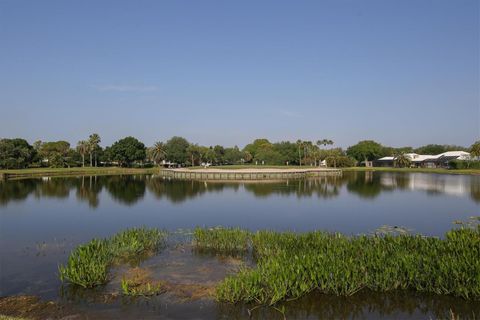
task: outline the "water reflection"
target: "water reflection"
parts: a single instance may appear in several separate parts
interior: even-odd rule
[[[26,179],[0,182],[0,206],[6,205],[10,202],[21,201],[32,195],[36,198],[67,198],[74,189],[76,197],[79,201],[88,203],[91,208],[99,207],[101,190],[106,190],[111,198],[124,205],[132,205],[143,199],[147,190],[158,199],[165,199],[174,203],[180,203],[208,193],[230,190],[236,191],[241,188],[259,198],[264,198],[274,195],[280,196],[315,197],[326,199],[339,196],[343,187],[350,193],[365,199],[373,199],[385,192],[391,192],[398,190],[423,191],[430,195],[446,195],[461,196],[468,195],[474,201],[480,204],[480,176],[463,176],[432,174],[420,174],[360,172],[349,172],[340,176],[324,177],[299,180],[277,181],[207,181],[170,180],[159,176],[131,175],[123,176],[87,176],[79,177]]]
[[[450,319],[452,314],[461,319],[469,319],[480,315],[480,305],[475,306],[470,302],[448,296],[429,295],[410,291],[397,291],[381,293],[364,290],[352,296],[344,297],[322,294],[314,292],[300,299],[279,305],[277,309],[284,310],[286,319],[405,319],[409,318],[422,319]],[[243,305],[236,305],[222,304],[218,306],[220,318],[243,319],[248,315],[247,306]],[[259,308],[251,312],[252,319],[283,319],[282,315],[275,308]]]

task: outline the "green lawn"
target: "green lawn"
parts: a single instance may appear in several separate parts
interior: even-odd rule
[[[380,167],[367,168],[365,167],[351,167],[347,168],[338,168],[345,172],[354,171],[374,171],[397,172],[410,172],[433,173],[456,174],[474,174],[472,175],[480,174],[480,169],[453,169],[431,168],[402,168]],[[317,168],[313,166],[302,166],[292,165],[288,166],[284,165],[253,165],[249,164],[247,165],[232,165],[212,166],[208,168],[232,170],[230,169],[250,169],[273,168],[277,169],[310,168]],[[205,169],[201,166],[196,166],[194,167],[187,167],[187,169]]]
[[[56,176],[79,175],[105,175],[128,174],[147,174],[158,173],[160,168],[156,167],[152,168],[132,168],[110,167],[75,167],[73,168],[39,168],[17,169],[8,170],[0,169],[0,174],[4,173],[14,177]],[[455,174],[463,174],[480,175],[480,169],[446,169],[414,168],[396,168],[376,167],[372,168],[358,167],[352,167],[348,168],[339,168],[346,172],[357,171],[374,171],[397,172],[413,172],[432,173]],[[262,165],[252,165],[233,165],[213,166],[209,168],[232,170],[230,169],[254,169],[269,168],[282,169],[305,168],[316,168],[311,166]],[[187,167],[189,169],[205,169],[201,166]]]
[[[104,175],[127,174],[146,174],[158,172],[158,168],[132,168],[110,167],[75,167],[73,168],[34,168],[22,169],[0,170],[0,174],[7,174],[13,177],[23,177],[46,176],[78,175]]]
[[[454,174],[480,175],[480,169],[454,169],[432,168],[402,168],[380,167],[367,168],[365,167],[351,167],[349,168],[342,168],[342,170],[346,172],[353,171],[373,171],[396,172],[408,172],[431,173]]]

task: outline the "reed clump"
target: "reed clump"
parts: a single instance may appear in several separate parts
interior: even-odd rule
[[[223,228],[221,227],[205,229],[196,227],[194,231],[194,246],[196,250],[203,251],[213,251],[232,254],[245,252],[248,251],[251,234],[249,231],[238,228]]]
[[[158,295],[165,292],[164,285],[160,282],[148,282],[142,283],[131,280],[126,279],[122,279],[121,283],[122,293],[128,296],[149,296]]]
[[[217,300],[235,303],[240,301],[264,304],[274,304],[282,300],[298,298],[313,290],[338,295],[351,295],[365,288],[381,292],[398,289],[408,289],[438,294],[447,294],[480,301],[480,225],[470,228],[464,227],[447,232],[444,239],[412,235],[366,235],[349,237],[338,233],[314,232],[299,234],[289,232],[281,233],[270,231],[261,231],[249,235],[252,246],[252,252],[257,261],[256,268],[244,269],[235,275],[229,276],[217,286],[216,293]],[[210,239],[217,239],[216,233],[220,231],[214,230],[196,231],[195,236],[200,233],[204,242]],[[211,248],[229,248],[227,237],[220,247],[216,244]],[[208,247],[209,243],[202,243]]]
[[[161,248],[165,241],[167,233],[158,229],[136,228],[131,228],[116,234],[110,238],[106,239],[94,239],[86,244],[79,246],[71,252],[66,265],[59,265],[59,273],[60,279],[86,288],[91,288],[108,282],[108,273],[109,269],[112,265],[138,259],[139,256],[144,257],[152,254],[156,252]]]

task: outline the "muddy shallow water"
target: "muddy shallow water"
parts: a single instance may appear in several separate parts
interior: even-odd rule
[[[369,319],[373,318],[420,319],[450,318],[452,313],[463,318],[480,317],[480,304],[450,297],[404,292],[378,293],[363,291],[351,297],[338,297],[313,293],[301,299],[270,308],[218,303],[212,297],[215,284],[227,275],[252,262],[248,257],[224,257],[194,252],[190,245],[189,230],[196,226],[239,226],[253,230],[264,229],[304,231],[319,229],[354,234],[371,232],[384,225],[405,227],[415,233],[442,237],[455,220],[465,220],[480,213],[480,176],[390,173],[346,173],[342,176],[302,180],[249,182],[227,182],[175,181],[152,176],[75,177],[34,179],[0,182],[0,293],[1,297],[28,295],[41,298],[40,303],[49,303],[50,316],[59,317],[73,315],[78,319],[154,318],[241,319],[251,317],[255,319],[273,318],[302,319]],[[84,290],[62,285],[57,276],[58,264],[64,263],[73,247],[97,237],[106,237],[123,229],[135,226],[158,227],[172,232],[166,249],[136,266],[120,266],[112,270],[112,281],[104,287],[94,290]],[[160,295],[146,298],[123,297],[119,290],[121,277],[130,272],[137,272],[166,284],[166,291]],[[0,302],[0,314],[13,304],[4,297]],[[23,298],[22,303],[34,304],[32,298]],[[48,317],[42,313],[39,318]]]

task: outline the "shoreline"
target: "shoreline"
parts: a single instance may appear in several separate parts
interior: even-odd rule
[[[167,176],[175,176],[170,172],[176,172],[180,175],[202,175],[215,174],[224,176],[230,174],[244,175],[253,174],[266,174],[273,178],[283,178],[278,175],[301,175],[332,174],[330,173],[339,174],[343,172],[390,172],[419,173],[449,174],[464,175],[480,175],[480,170],[476,169],[452,169],[430,168],[398,168],[376,167],[370,168],[360,167],[334,168],[325,168],[298,166],[263,166],[245,165],[239,166],[234,165],[230,166],[218,166],[209,168],[197,167],[168,169],[156,167],[150,168],[132,168],[110,167],[88,167],[84,168],[80,167],[70,168],[40,168],[18,169],[10,169],[0,170],[0,181],[15,179],[43,177],[79,176],[92,175],[123,175],[146,174],[158,174]]]

